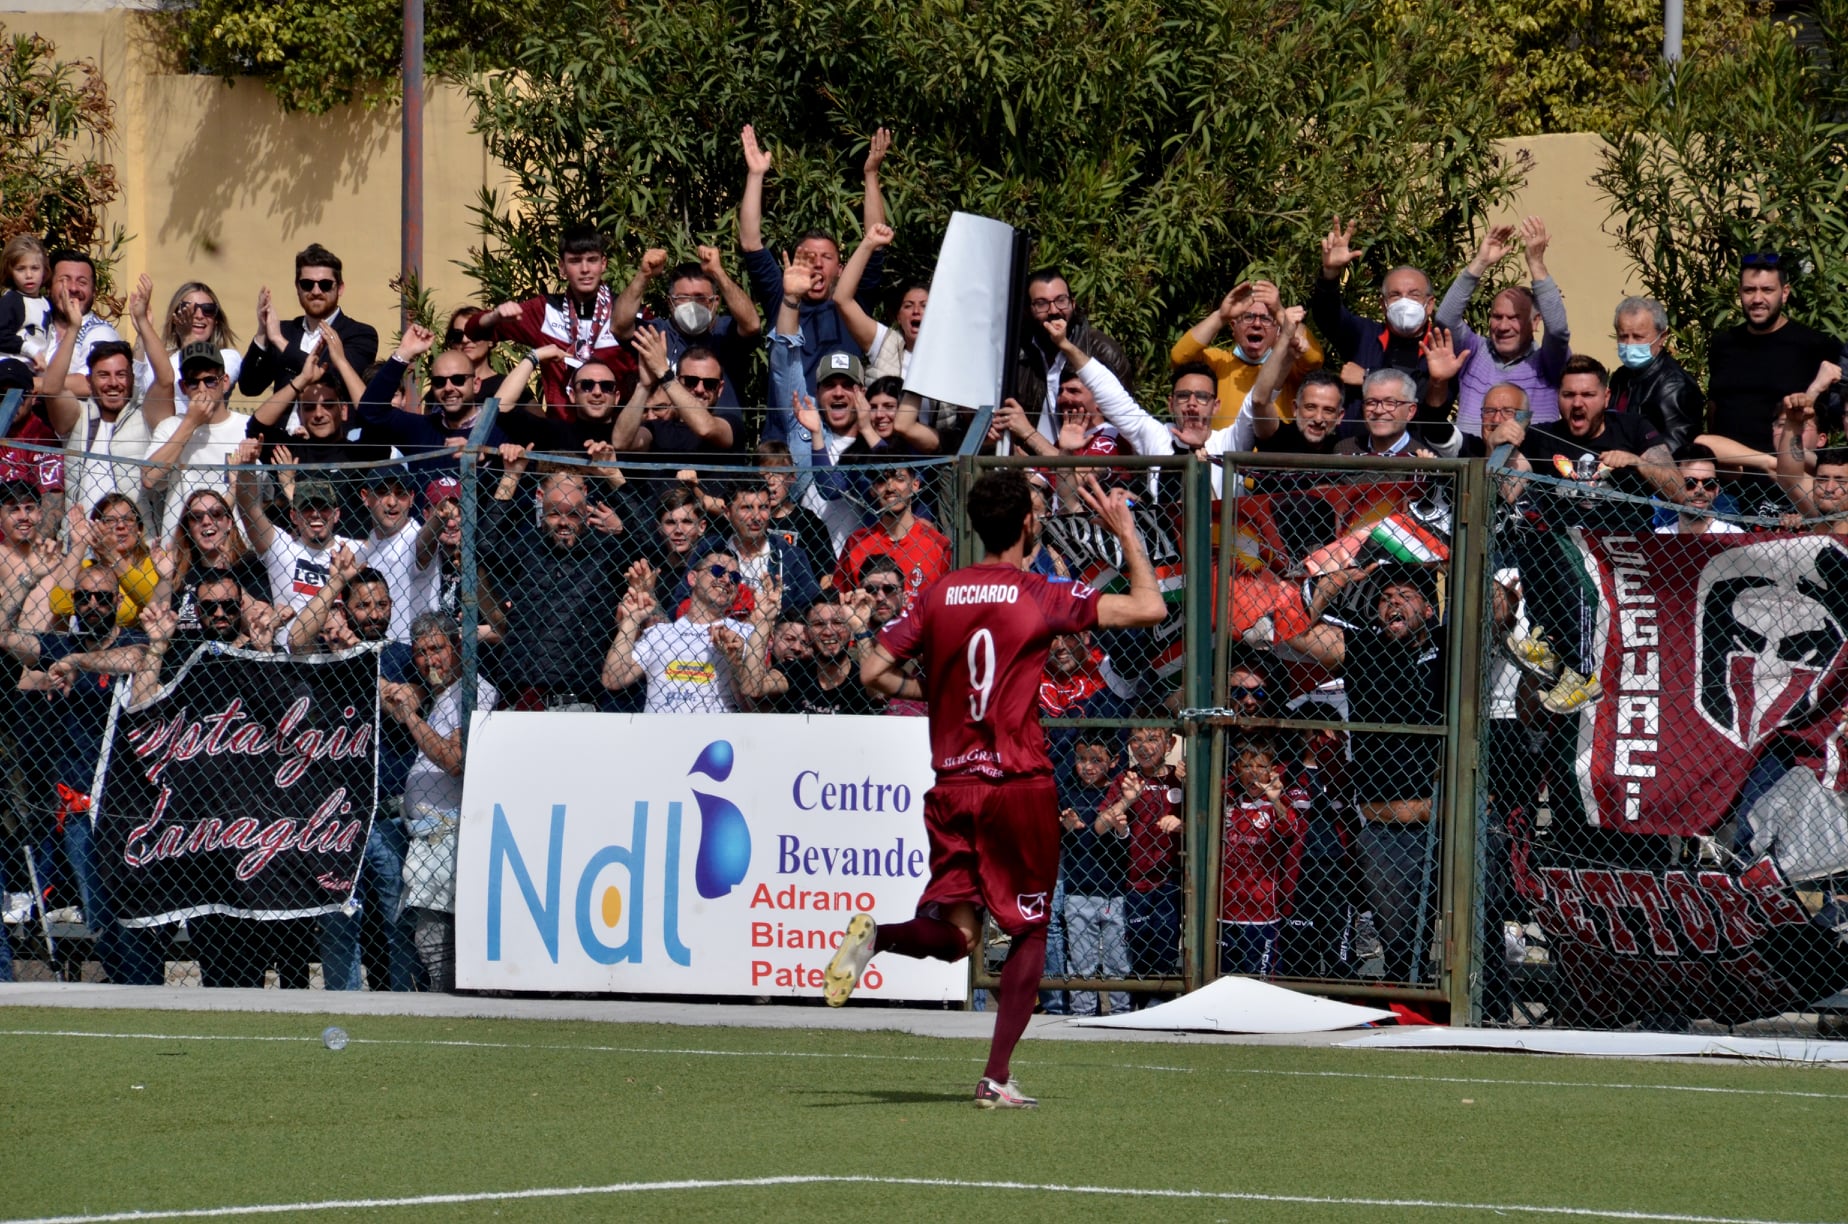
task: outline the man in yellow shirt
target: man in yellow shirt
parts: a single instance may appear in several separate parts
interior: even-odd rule
[[[1169,357],[1174,368],[1200,361],[1211,367],[1217,380],[1219,408],[1211,424],[1214,430],[1231,426],[1254,383],[1265,358],[1277,340],[1282,306],[1278,288],[1269,281],[1241,282],[1226,295],[1220,305],[1174,343]],[[1323,366],[1325,355],[1318,342],[1310,334],[1307,349],[1296,358],[1284,381],[1277,404],[1283,420],[1291,421],[1297,386],[1306,374]],[[1233,348],[1210,347],[1224,328],[1231,328],[1235,342]]]

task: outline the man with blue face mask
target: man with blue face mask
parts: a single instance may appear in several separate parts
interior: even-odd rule
[[[1321,269],[1310,298],[1310,314],[1317,330],[1337,348],[1345,362],[1340,375],[1347,390],[1349,417],[1357,417],[1360,388],[1367,375],[1384,368],[1395,368],[1413,377],[1421,403],[1430,379],[1424,353],[1431,331],[1431,313],[1434,297],[1429,276],[1418,268],[1403,265],[1388,272],[1381,282],[1381,298],[1385,316],[1384,322],[1358,316],[1349,310],[1342,298],[1341,283],[1346,271],[1364,252],[1353,244],[1357,223],[1342,224],[1338,216],[1322,242]]]
[[[1613,318],[1620,365],[1611,375],[1611,411],[1639,413],[1654,427],[1671,450],[1677,451],[1699,435],[1705,415],[1705,396],[1697,383],[1665,348],[1669,326],[1664,306],[1653,298],[1631,296],[1620,301]]]
[[[762,318],[750,295],[725,273],[717,247],[700,246],[698,263],[681,263],[667,272],[668,293],[664,315],[640,324],[635,319],[649,286],[666,268],[666,252],[650,249],[616,304],[613,331],[627,341],[639,325],[654,328],[666,338],[669,364],[677,368],[684,353],[693,345],[709,349],[717,356],[725,377],[713,406],[731,408],[740,407],[737,390],[750,370],[750,359],[762,335]]]
[[[1236,419],[1245,397],[1251,392],[1266,357],[1278,341],[1282,302],[1276,284],[1263,280],[1241,283],[1228,292],[1220,304],[1174,343],[1169,356],[1173,370],[1202,361],[1212,370],[1217,383],[1218,409],[1210,425],[1215,431],[1229,426]],[[1322,368],[1325,356],[1319,343],[1304,329],[1306,344],[1300,345],[1284,378],[1278,403],[1282,421],[1290,422],[1299,384],[1308,373]],[[1223,329],[1230,329],[1235,342],[1231,350],[1211,345]]]

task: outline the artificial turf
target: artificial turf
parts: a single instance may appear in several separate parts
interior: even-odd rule
[[[316,1220],[382,1213],[392,1220],[817,1219],[1374,1221],[1559,1219],[1518,1207],[1555,1207],[1772,1221],[1821,1221],[1848,1218],[1848,1167],[1838,1142],[1848,1121],[1848,1076],[1828,1069],[1187,1044],[1030,1041],[1016,1055],[1016,1075],[1043,1103],[1037,1112],[979,1112],[970,1104],[983,1044],[896,1034],[448,1019],[8,1009],[0,1013],[0,1217],[19,1218],[792,1175],[864,1176],[1505,1205],[1499,1215],[1446,1207],[1143,1197],[949,1185],[832,1184],[708,1187],[300,1213]],[[347,1028],[353,1043],[336,1054],[318,1036],[331,1022]],[[164,1034],[155,1040],[36,1035],[60,1032]]]

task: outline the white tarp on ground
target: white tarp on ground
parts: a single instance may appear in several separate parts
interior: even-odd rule
[[[1811,1063],[1848,1061],[1848,1042],[1781,1038],[1763,1038],[1652,1033],[1557,1030],[1460,1029],[1444,1027],[1417,1027],[1370,1034],[1340,1043],[1343,1047],[1374,1049],[1451,1049],[1587,1055],[1606,1057],[1729,1057]]]
[[[1167,1031],[1199,1031],[1256,1034],[1279,1034],[1334,1031],[1394,1018],[1390,1011],[1352,1005],[1290,990],[1249,978],[1227,976],[1173,1001],[1135,1012],[1072,1019],[1069,1024],[1087,1027]]]

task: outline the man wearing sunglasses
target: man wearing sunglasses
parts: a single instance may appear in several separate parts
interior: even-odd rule
[[[223,465],[231,461],[245,440],[248,424],[247,417],[232,413],[228,399],[230,388],[219,349],[209,341],[190,343],[181,353],[180,383],[190,398],[184,416],[171,416],[153,428],[149,466],[142,470],[141,479],[159,524],[156,534],[168,534],[177,524],[177,515],[193,493],[204,488],[228,494],[231,485]],[[163,506],[171,508],[171,515],[161,513]]]
[[[1744,529],[1736,524],[1714,517],[1714,504],[1719,494],[1720,488],[1713,450],[1700,443],[1688,443],[1675,456],[1684,487],[1684,497],[1674,520],[1656,527],[1657,534],[1730,534],[1743,533]]]
[[[1739,285],[1739,303],[1744,322],[1713,334],[1708,355],[1710,416],[1709,431],[1762,453],[1771,453],[1773,427],[1785,396],[1806,391],[1823,363],[1841,360],[1842,341],[1793,320],[1785,312],[1791,297],[1791,258],[1779,252],[1756,252],[1743,255]]]
[[[344,292],[341,259],[319,243],[312,243],[295,255],[295,289],[303,314],[295,319],[280,320],[267,285],[259,291],[256,333],[244,359],[236,387],[242,395],[254,398],[267,395],[302,373],[308,355],[320,347],[322,329],[331,329],[338,335],[351,368],[362,371],[372,364],[380,341],[375,328],[343,314],[339,305]]]
[[[689,603],[685,615],[676,620],[660,620],[657,601],[640,567],[631,568],[629,588],[621,604],[619,626],[604,661],[602,683],[606,689],[619,690],[646,678],[645,713],[732,713],[740,709],[740,670],[747,665],[745,651],[761,651],[761,643],[751,641],[756,626],[728,615],[739,588],[741,570],[736,556],[717,547],[697,552],[688,568]]]
[[[118,627],[116,613],[120,592],[111,567],[89,566],[77,575],[72,593],[74,609],[67,632],[29,633],[16,629],[22,603],[51,570],[56,555],[47,549],[0,588],[0,647],[24,668],[16,684],[20,695],[13,707],[20,742],[42,746],[41,775],[53,793],[35,797],[33,809],[53,811],[71,874],[76,880],[84,918],[96,938],[96,955],[111,983],[152,985],[161,983],[164,969],[155,945],[156,932],[117,925],[107,876],[93,859],[88,801],[111,709],[120,686],[145,666],[146,637],[137,630]]]
[[[413,364],[436,345],[436,333],[418,323],[409,326],[397,347],[369,382],[356,409],[370,440],[392,443],[407,455],[443,454],[413,460],[409,466],[418,475],[453,472],[458,464],[449,448],[470,436],[482,405],[478,395],[480,385],[471,359],[460,349],[448,349],[437,354],[430,362],[427,404],[436,411],[428,413],[392,407],[391,400]],[[511,440],[498,422],[489,428],[486,445],[493,448]]]

